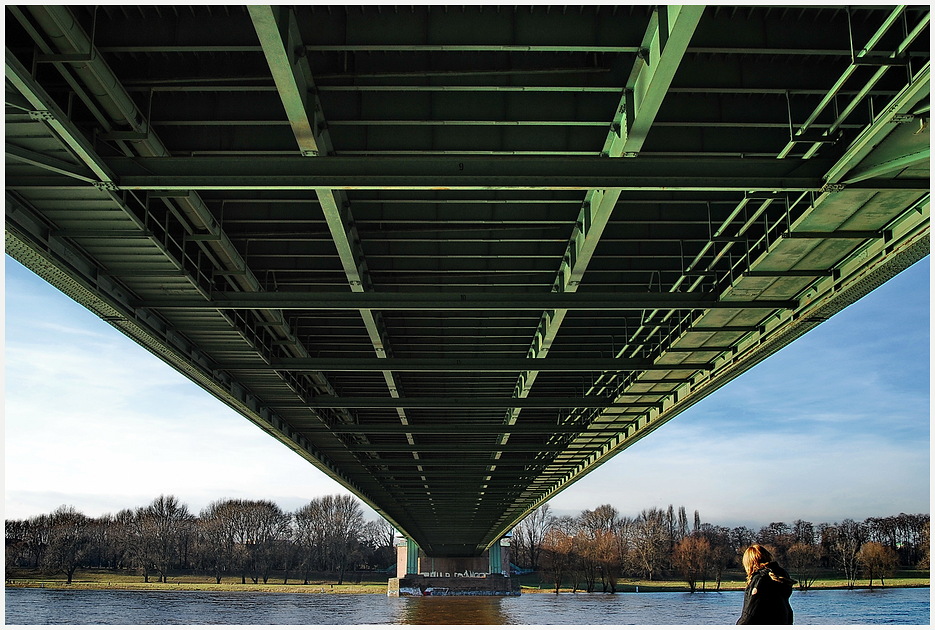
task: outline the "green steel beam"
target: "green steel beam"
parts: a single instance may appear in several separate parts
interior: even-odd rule
[[[850,172],[844,184],[852,184],[856,182],[897,172],[908,168],[927,167],[930,161],[930,147],[922,149],[908,151],[897,157],[891,157],[886,160],[868,164],[861,163],[859,170]]]
[[[322,396],[311,399],[305,402],[288,406],[298,408],[394,408],[398,407],[428,409],[464,408],[473,409],[519,407],[530,408],[598,408],[627,406],[632,403],[614,403],[612,399],[595,396],[575,398],[571,397],[504,398],[478,397],[463,398],[459,397],[408,397],[404,398],[390,397],[383,398],[375,397],[328,397]],[[283,405],[275,405],[278,409],[288,408]]]
[[[466,478],[464,471],[450,471],[419,472],[388,474],[378,474],[374,477],[405,483],[422,482],[431,483],[454,481],[464,484],[467,479],[481,480],[486,479],[485,483],[493,481],[489,473],[483,472]],[[529,483],[534,483],[538,475],[534,474],[517,474],[511,472],[501,476],[505,479],[497,479],[497,483],[504,481],[513,482],[517,480],[523,480]]]
[[[349,44],[336,45],[307,45],[305,50],[312,52],[468,52],[546,53],[617,53],[634,54],[639,52],[639,48],[631,46],[568,45],[495,45],[443,44],[409,44],[403,45],[381,44]]]
[[[463,469],[464,474],[486,474],[491,471],[485,470],[497,463],[493,461],[487,462],[472,461],[468,462],[445,458],[441,460],[404,461],[394,462],[383,461],[371,462],[374,466],[379,465],[383,467],[368,471],[376,477],[399,472],[415,474],[421,473],[411,469],[417,467],[429,469]],[[537,467],[531,467],[527,464],[514,462],[498,465],[498,469],[509,471],[527,472],[531,470],[539,470],[545,467],[545,463]],[[386,470],[390,466],[403,466],[407,469],[403,471]]]
[[[835,231],[788,231],[781,234],[781,238],[800,239],[841,240],[860,240],[885,238],[886,231],[864,230],[837,230]]]
[[[526,488],[520,483],[497,483],[489,482],[483,486],[479,486],[474,490],[465,490],[464,483],[450,480],[444,482],[434,481],[423,482],[413,481],[405,481],[397,483],[387,483],[392,492],[416,493],[431,494],[442,492],[456,494],[454,491],[460,490],[462,496],[479,496],[488,494],[492,492],[503,492],[518,493]]]
[[[386,52],[390,53],[409,52],[500,52],[523,53],[623,53],[634,54],[640,51],[639,47],[626,46],[576,45],[500,45],[440,44],[348,44],[335,45],[306,45],[301,47],[307,52]],[[147,53],[151,54],[188,52],[193,53],[225,53],[266,52],[266,47],[239,45],[187,45],[169,46],[147,45],[117,45],[97,47],[100,52],[113,53]],[[253,24],[257,25],[255,17]]]
[[[320,92],[489,92],[508,93],[512,92],[535,93],[564,93],[568,92],[579,93],[619,93],[619,88],[615,87],[587,86],[540,86],[534,85],[514,86],[482,85],[362,85],[325,85],[317,87]]]
[[[525,126],[546,127],[552,126],[565,128],[574,127],[605,127],[606,123],[602,121],[560,120],[485,120],[417,119],[408,120],[400,119],[384,120],[372,119],[329,120],[329,126],[365,126],[372,127],[385,126],[398,127],[473,126],[491,127],[500,126],[521,127]],[[249,125],[254,121],[234,121],[234,122]]]
[[[746,277],[762,277],[773,278],[796,277],[810,277],[814,278],[825,277],[833,275],[833,270],[819,270],[812,269],[808,270],[748,270],[741,273]],[[737,328],[725,327],[714,330],[712,326],[712,331],[722,331],[732,330]],[[740,327],[746,331],[757,330],[757,327]],[[692,331],[708,330],[698,327],[693,327]]]
[[[627,83],[624,102],[618,107],[618,115],[615,119],[615,126],[620,132],[605,145],[605,151],[609,156],[620,155],[633,158],[641,149],[669,88],[704,11],[704,5],[659,5],[653,13],[650,23],[641,45],[642,53],[638,57]]]
[[[457,426],[433,425],[429,426],[411,425],[361,425],[345,427],[338,426],[327,429],[301,430],[302,435],[331,434],[416,435],[458,435],[462,436],[487,435],[500,435],[506,430],[510,433],[529,435],[540,435],[615,434],[623,431],[636,420],[618,422],[608,427],[590,427],[538,426],[514,425],[506,428],[503,424],[480,424],[469,422],[461,423]],[[634,413],[634,417],[641,415]]]
[[[467,454],[476,453],[481,454],[497,452],[522,453],[547,453],[594,452],[598,451],[599,447],[586,447],[580,448],[566,444],[538,444],[534,445],[518,444],[509,444],[505,445],[495,444],[484,445],[480,444],[449,443],[438,444],[354,444],[346,445],[345,450],[354,453],[408,453],[412,452],[429,453],[450,453]]]
[[[704,160],[681,158],[642,158],[638,160],[618,160],[599,157],[500,156],[457,157],[349,157],[331,156],[320,159],[272,156],[232,157],[225,156],[138,158],[108,158],[105,163],[116,174],[119,188],[145,190],[275,190],[360,189],[487,190],[491,189],[568,190],[733,191],[747,193],[760,190],[774,192],[819,190],[824,184],[823,175],[833,163],[826,160],[770,160],[751,158],[727,158]],[[13,185],[72,185],[73,181],[51,178],[14,180]],[[865,187],[879,187],[880,182],[872,180]]]
[[[7,158],[19,162],[32,165],[56,173],[86,182],[91,183],[98,181],[92,172],[76,164],[59,159],[7,143],[5,147],[5,154]]]
[[[165,162],[159,169],[177,171],[171,174],[127,174],[105,183],[112,189],[160,191],[314,191],[322,188],[346,190],[583,190],[599,189],[615,191],[680,193],[689,192],[715,192],[748,193],[759,191],[788,192],[817,192],[825,188],[825,180],[809,172],[816,169],[804,166],[798,174],[743,173],[757,158],[740,161],[728,157],[678,165],[679,158],[641,158],[637,160],[611,160],[598,158],[590,172],[580,172],[592,158],[582,156],[583,163],[566,162],[574,172],[562,172],[558,165],[563,158],[495,156],[477,162],[487,173],[465,173],[456,165],[449,170],[444,167],[452,158],[442,156],[422,165],[420,172],[409,168],[413,160],[400,158],[366,157],[356,164],[353,158],[331,157],[315,160],[296,158],[307,164],[306,173],[283,174],[298,167],[292,158],[254,158],[248,166],[241,158],[140,158],[131,162],[121,158],[107,158],[110,166],[125,167],[129,164],[152,164],[151,159]],[[7,189],[39,189],[84,190],[73,178],[57,176],[15,176],[6,178]],[[847,185],[849,189],[882,191],[929,190],[929,179],[917,178],[879,178],[857,181]],[[519,159],[529,160],[522,173],[510,174],[508,167],[495,173],[499,159],[508,160],[515,166]],[[405,163],[384,173],[369,173],[384,158]],[[711,165],[717,172],[693,175],[699,163]],[[791,160],[774,160],[774,164],[788,164]],[[725,173],[733,163],[739,170]],[[192,169],[186,174],[186,161]]]
[[[299,44],[296,40],[297,29],[291,9],[282,6],[248,5],[247,8],[255,29],[281,99],[288,119],[303,155],[316,157],[320,153],[314,119],[308,116],[307,105],[311,86],[305,79],[303,73],[295,71],[296,49]]]
[[[298,292],[280,291],[259,293],[239,292],[215,292],[210,299],[168,296],[150,298],[134,303],[137,307],[168,309],[252,309],[273,308],[287,310],[353,310],[366,309],[420,311],[472,311],[510,311],[564,309],[604,311],[618,311],[652,309],[779,309],[796,308],[797,300],[719,300],[716,295],[707,293],[649,292],[644,293],[604,292],[558,293],[415,293],[370,292],[364,293],[342,292]]]
[[[556,372],[595,371],[619,372],[657,370],[708,370],[712,364],[705,362],[655,364],[652,360],[595,358],[591,359],[571,358],[516,359],[464,358],[440,359],[418,358],[355,358],[310,358],[276,359],[267,364],[261,364],[240,362],[224,366],[225,370],[236,371],[242,370],[313,371],[380,371],[385,370],[415,372],[509,372],[527,370],[552,371]]]

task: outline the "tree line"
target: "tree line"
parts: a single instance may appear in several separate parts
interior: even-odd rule
[[[386,569],[395,562],[394,529],[386,520],[365,521],[360,501],[348,494],[319,497],[291,513],[270,501],[233,499],[216,500],[195,516],[175,495],[160,496],[146,506],[90,519],[71,506],[62,506],[48,515],[5,521],[6,566],[63,573],[69,583],[79,567],[137,571],[147,583],[151,578],[165,582],[173,572],[196,572],[213,577],[218,584],[225,576],[267,583],[272,575],[308,583],[312,574],[329,573],[342,583],[347,572]],[[711,582],[719,589],[725,570],[740,568],[740,555],[753,541],[766,545],[799,582],[800,588],[809,588],[822,571],[837,571],[852,588],[861,576],[882,582],[897,567],[929,567],[929,514],[912,514],[817,524],[797,519],[792,523],[774,522],[755,531],[747,527],[729,528],[702,522],[697,510],[690,522],[685,508],[645,509],[634,517],[624,516],[607,504],[574,516],[558,516],[544,503],[512,530],[512,562],[526,570],[537,571],[557,588],[569,581],[576,590],[615,592],[619,578],[683,579],[692,591]]]
[[[225,576],[240,577],[241,582],[267,583],[274,571],[287,583],[291,576],[306,583],[315,571],[336,574],[340,585],[348,571],[385,569],[396,560],[393,545],[394,529],[386,520],[365,521],[360,501],[349,495],[333,495],[317,498],[293,512],[286,512],[269,500],[218,499],[195,516],[177,497],[164,494],[145,506],[91,519],[70,506],[62,506],[50,514],[22,520],[5,520],[6,567],[36,568],[51,573],[64,573],[69,584],[78,568],[99,568],[138,571],[146,583],[152,578],[165,582],[171,572],[199,572],[213,577],[219,585]]]
[[[674,578],[684,580],[692,592],[710,582],[719,589],[725,570],[741,568],[742,552],[755,541],[768,547],[776,560],[790,571],[802,589],[810,588],[820,572],[832,570],[843,575],[849,588],[853,588],[860,577],[879,580],[882,586],[897,566],[929,568],[929,514],[909,514],[867,519],[860,523],[849,518],[834,524],[797,520],[792,523],[773,522],[757,531],[747,527],[729,528],[702,522],[696,510],[690,523],[686,508],[646,509],[635,517],[622,516],[609,504],[572,516],[555,516],[546,502],[514,528],[511,546],[513,563],[538,572],[558,590],[562,584],[571,583],[574,590],[615,592],[618,579],[623,577],[653,580]]]

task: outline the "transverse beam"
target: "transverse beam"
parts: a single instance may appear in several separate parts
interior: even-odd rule
[[[796,308],[797,300],[719,300],[716,295],[707,293],[655,293],[593,292],[571,293],[402,293],[380,292],[355,293],[349,292],[295,292],[281,291],[260,293],[214,292],[209,299],[170,296],[149,298],[133,304],[138,307],[168,309],[245,309],[272,308],[288,310],[353,310],[366,309],[420,311],[450,310],[455,311],[486,310],[510,311],[564,309],[609,311],[638,310],[650,308],[681,309],[748,309],[752,308],[775,309]]]

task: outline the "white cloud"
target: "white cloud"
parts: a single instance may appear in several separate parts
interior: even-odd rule
[[[23,518],[69,504],[91,515],[144,505],[160,494],[175,494],[195,512],[221,497],[276,500],[285,509],[295,509],[318,495],[348,492],[323,473],[150,354],[86,312],[72,313],[66,298],[37,282],[32,291],[44,297],[19,300],[7,313],[5,427],[6,518]],[[72,317],[75,323],[61,324],[62,317]]]
[[[37,397],[34,390],[17,391],[8,397],[6,423],[6,486],[37,496],[51,493],[79,497],[94,493],[114,498],[104,502],[109,512],[138,505],[119,502],[129,496],[148,502],[160,494],[175,494],[196,511],[209,502],[223,497],[287,499],[301,504],[319,495],[345,491],[339,485],[239,415],[169,370],[150,384],[138,374],[129,379],[121,370],[103,367],[90,379],[87,372],[65,385],[62,378],[49,384],[55,394]],[[22,518],[20,511],[36,501],[19,506],[8,497],[6,512]],[[26,382],[37,376],[25,366],[19,365]],[[105,387],[95,382],[110,379]],[[78,396],[79,390],[91,395]]]

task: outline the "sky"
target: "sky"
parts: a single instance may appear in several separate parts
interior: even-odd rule
[[[926,258],[692,407],[549,501],[553,513],[572,515],[607,503],[631,518],[649,507],[682,506],[715,525],[759,527],[774,522],[801,519],[816,523],[930,511],[930,260]],[[269,499],[290,512],[323,495],[347,492],[342,486],[9,257],[5,257],[5,519],[18,519],[51,512],[67,504],[92,517],[147,505],[161,494],[174,494],[195,513],[221,498]]]

